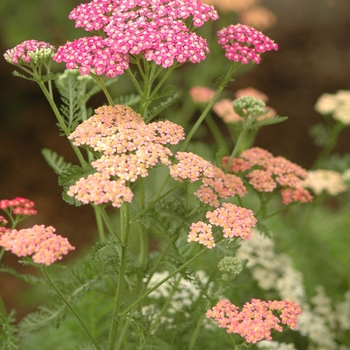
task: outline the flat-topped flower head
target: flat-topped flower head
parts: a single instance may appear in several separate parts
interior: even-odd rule
[[[302,313],[300,306],[296,303],[292,301],[263,301],[259,299],[253,299],[249,302],[245,303],[241,310],[227,299],[219,300],[214,307],[206,312],[206,317],[214,319],[220,328],[226,328],[227,333],[234,333],[244,337],[247,343],[256,343],[264,339],[268,340],[272,340],[271,330],[282,332],[283,330],[282,324],[296,330],[298,321],[297,317]]]
[[[209,211],[205,214],[210,223],[213,225],[221,227],[223,234],[224,238],[232,238],[239,237],[243,239],[249,239],[252,234],[252,229],[256,224],[258,220],[254,217],[254,213],[249,209],[239,207],[231,203],[223,203],[221,207],[218,208],[213,211]]]
[[[230,60],[244,64],[248,64],[249,62],[253,62],[259,64],[261,60],[260,54],[267,51],[278,50],[278,45],[272,40],[256,29],[246,25],[238,24],[234,25],[231,25],[218,31],[218,42],[225,51],[225,56]]]
[[[288,204],[295,202],[311,202],[313,198],[309,191],[302,187],[302,183],[308,176],[307,171],[298,165],[291,162],[283,157],[275,157],[269,152],[258,147],[256,147],[243,151],[239,157],[234,159],[230,167],[229,172],[236,174],[242,172],[245,176],[252,187],[259,192],[271,192],[275,190],[281,191],[283,203]],[[228,157],[223,158],[223,166],[226,168]]]
[[[5,60],[10,63],[16,65],[22,65],[20,64],[28,65],[32,63],[36,64],[50,61],[54,54],[56,49],[53,45],[42,41],[31,40],[27,40],[11,49],[7,50],[4,54]]]
[[[170,171],[170,175],[176,180],[181,182],[188,179],[191,183],[197,181],[202,178],[211,178],[215,176],[214,167],[210,162],[195,154],[191,152],[177,152],[175,156],[179,163],[169,166]]]
[[[16,215],[29,216],[38,214],[37,213],[34,202],[22,197],[16,197],[15,199],[9,200],[6,199],[0,200],[0,209],[11,212],[12,213]]]
[[[318,169],[313,171],[308,171],[308,176],[301,184],[302,187],[311,189],[313,191],[318,195],[320,195],[324,191],[330,195],[335,196],[347,190],[348,188],[345,182],[344,182],[342,174],[335,171],[323,169]]]
[[[211,249],[216,246],[215,245],[214,239],[212,233],[212,225],[200,221],[191,224],[190,231],[188,235],[188,242],[197,242],[205,246],[209,249]]]
[[[34,262],[41,264],[50,265],[56,261],[59,260],[70,251],[75,249],[68,241],[67,239],[55,234],[55,230],[52,226],[36,225],[31,228],[16,230],[9,230],[0,235],[0,246],[16,255],[20,257],[27,256],[32,256]]]
[[[218,167],[214,167],[214,177],[206,178],[202,178],[202,184],[198,190],[194,193],[202,203],[209,204],[215,207],[219,207],[219,199],[225,199],[237,195],[241,197],[245,195],[247,191],[244,185],[242,180],[237,176],[233,174],[227,174]]]
[[[194,86],[190,89],[189,93],[192,99],[195,103],[208,103],[212,98],[215,94],[215,91],[209,88],[202,86]]]
[[[106,41],[106,39],[99,36],[95,36],[91,37],[83,37],[67,43],[59,47],[56,53],[53,57],[53,61],[66,63],[66,69],[78,69],[81,75],[87,75],[91,73],[98,75],[105,75],[108,77],[114,77],[118,75],[122,75],[129,66],[129,57],[124,53],[117,51],[110,47]]]
[[[152,61],[165,68],[172,66],[176,62],[182,63],[188,61],[195,63],[202,61],[209,51],[207,41],[192,31],[193,27],[201,27],[206,21],[219,19],[217,13],[213,7],[203,3],[199,0],[135,0],[131,1],[121,0],[94,0],[88,3],[80,5],[70,13],[69,18],[75,20],[76,27],[81,27],[88,31],[103,31],[105,35],[88,38],[81,38],[61,46],[53,59],[59,62],[65,62],[67,69],[79,68],[81,74],[87,74],[91,72],[99,75],[104,74],[111,77],[121,74],[128,68],[130,56],[141,55],[148,61]]]
[[[90,163],[97,172],[88,176],[80,179],[69,189],[68,195],[74,197],[83,203],[92,203],[96,204],[109,203],[116,207],[120,207],[123,202],[131,202],[133,195],[127,184],[136,181],[140,177],[148,177],[148,170],[160,162],[168,166],[172,165],[170,159],[173,154],[166,145],[173,145],[184,139],[185,135],[182,127],[169,121],[160,121],[146,124],[140,115],[130,107],[121,105],[105,106],[97,108],[94,115],[79,125],[69,137],[75,146],[88,146],[100,153],[100,157]]]
[[[104,204],[110,204],[114,207],[120,207],[125,202],[132,202],[133,194],[130,188],[126,186],[123,181],[110,180],[109,176],[101,173],[97,173],[91,174],[86,178],[79,179],[75,184],[70,187],[67,193],[69,196],[74,197],[81,202],[85,204],[92,203],[95,205]]]

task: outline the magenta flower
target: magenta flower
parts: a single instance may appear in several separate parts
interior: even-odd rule
[[[6,199],[0,200],[0,209],[5,210],[10,210],[13,214],[18,215],[24,215],[28,216],[37,214],[37,211],[35,210],[35,206],[34,202],[22,197],[16,197],[15,199],[9,200]]]
[[[14,64],[28,64],[31,62],[37,63],[40,60],[52,59],[51,58],[56,50],[54,46],[48,43],[41,41],[31,40],[27,40],[13,48],[8,50],[4,53],[4,57],[7,62]]]
[[[185,20],[195,27],[199,27],[209,20],[215,20],[219,18],[213,7],[202,3],[198,0],[135,0],[131,1],[121,0],[94,0],[89,3],[80,5],[71,12],[69,18],[75,20],[76,27],[81,27],[88,31],[104,31],[104,36],[97,36],[90,38],[81,38],[60,47],[53,59],[59,62],[65,62],[67,69],[79,68],[81,74],[88,74],[92,72],[99,75],[104,74],[111,77],[121,74],[128,68],[130,56],[142,55],[147,61],[152,61],[165,68],[172,66],[176,61],[182,63],[188,61],[195,63],[202,61],[209,51],[207,41],[196,34],[186,26]]]
[[[247,64],[251,61],[255,63],[259,64],[261,60],[260,54],[267,51],[278,50],[278,45],[272,40],[256,29],[246,25],[237,24],[235,25],[231,25],[218,31],[218,42],[225,51],[225,56],[230,60]]]
[[[253,299],[245,304],[240,312],[237,306],[224,299],[219,301],[213,308],[207,311],[206,317],[211,318],[218,322],[219,328],[226,328],[228,333],[235,333],[245,338],[247,343],[256,343],[264,339],[268,340],[272,340],[271,330],[283,331],[281,323],[288,326],[292,329],[296,329],[298,321],[297,316],[303,313],[300,307],[297,303],[290,301],[264,301],[257,299]]]
[[[68,241],[67,239],[55,234],[55,229],[51,226],[46,227],[43,225],[36,225],[31,228],[18,230],[9,230],[0,231],[0,246],[16,255],[20,257],[25,256],[32,256],[34,262],[41,264],[50,265],[56,261],[62,259],[62,256],[68,254],[68,252],[75,249]]]

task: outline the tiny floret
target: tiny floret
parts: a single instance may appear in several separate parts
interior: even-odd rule
[[[260,54],[267,51],[278,50],[278,45],[272,40],[256,29],[246,25],[238,24],[234,25],[231,25],[218,31],[218,42],[225,51],[225,56],[230,60],[244,64],[248,64],[249,62],[253,62],[259,64],[261,60]]]
[[[22,64],[27,65],[31,63],[35,64],[39,62],[43,62],[51,59],[55,52],[56,48],[52,45],[48,43],[41,41],[31,40],[27,40],[11,49],[7,50],[4,54],[5,60],[10,63],[16,65],[20,65]]]
[[[31,228],[16,230],[17,229],[9,230],[0,235],[0,246],[6,250],[11,252],[19,257],[28,256],[32,256],[34,262],[41,264],[50,265],[56,261],[59,260],[70,251],[75,249],[68,241],[67,239],[55,234],[55,230],[52,226],[36,225]]]

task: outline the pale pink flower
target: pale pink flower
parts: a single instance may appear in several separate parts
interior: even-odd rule
[[[6,199],[0,200],[0,209],[6,210],[6,209],[10,210],[13,214],[18,215],[26,215],[24,216],[36,215],[37,213],[34,202],[22,197],[16,197],[15,199],[9,200]]]
[[[7,62],[14,64],[28,64],[32,62],[36,63],[38,60],[42,60],[51,59],[55,51],[56,50],[54,46],[48,43],[41,41],[31,40],[27,40],[13,48],[8,50],[4,53],[4,57]]]
[[[268,340],[272,340],[271,330],[283,331],[281,323],[288,326],[292,329],[296,329],[298,321],[297,317],[302,313],[300,306],[296,303],[292,301],[263,301],[259,299],[253,299],[245,304],[241,311],[233,304],[228,300],[219,300],[214,307],[206,312],[206,317],[214,319],[220,328],[226,328],[228,333],[235,333],[245,338],[247,343],[256,343],[264,339]]]
[[[6,225],[8,222],[5,217],[4,217],[0,215],[0,225]]]
[[[260,30],[264,30],[272,27],[277,23],[277,18],[275,14],[263,6],[253,6],[240,13],[239,17],[239,21],[244,24],[255,27]]]
[[[188,242],[197,242],[205,246],[209,249],[211,249],[216,246],[215,245],[214,239],[212,233],[211,225],[200,221],[191,224],[190,231],[188,235]]]
[[[214,166],[210,162],[195,154],[191,152],[177,152],[175,156],[179,163],[169,166],[170,171],[170,175],[176,180],[181,182],[185,180],[189,180],[191,182],[195,182],[204,177],[211,178],[215,176],[214,170]]]
[[[245,96],[250,96],[255,98],[264,102],[267,102],[268,100],[268,96],[260,91],[252,87],[248,87],[236,91],[235,96],[235,98],[239,98]]]
[[[160,162],[168,166],[172,163],[168,158],[174,154],[164,145],[171,144],[176,144],[185,137],[183,127],[169,121],[160,121],[146,124],[140,115],[128,106],[117,105],[113,106],[103,106],[95,110],[95,114],[79,125],[69,137],[75,146],[88,146],[101,154],[99,158],[90,163],[98,171],[85,178],[80,179],[67,191],[69,195],[86,204],[91,203],[96,204],[109,203],[118,208],[125,202],[131,202],[133,195],[127,183],[134,182],[140,177],[148,177],[148,170]]]
[[[235,25],[231,25],[218,31],[218,42],[225,51],[225,56],[230,60],[247,64],[251,61],[258,64],[261,62],[260,54],[267,51],[278,50],[278,45],[272,40],[257,30],[246,25],[237,24]]]
[[[287,204],[298,201],[303,203],[307,202],[311,202],[313,198],[309,191],[301,187],[302,181],[306,179],[308,175],[307,171],[298,165],[291,162],[283,157],[275,157],[269,152],[258,147],[253,147],[242,152],[239,158],[234,159],[230,167],[229,171],[235,174],[243,172],[248,181],[257,192],[271,192],[275,190],[281,191],[283,203]],[[229,157],[225,157],[222,162],[224,169],[226,167]]]
[[[230,238],[239,237],[243,239],[249,239],[252,234],[252,228],[256,225],[257,221],[254,214],[251,210],[245,208],[239,207],[231,203],[223,203],[221,207],[218,208],[213,211],[209,211],[205,214],[210,223],[213,225],[221,227],[223,234],[224,238]]]
[[[25,256],[32,256],[34,262],[41,264],[50,265],[56,261],[59,260],[70,251],[75,249],[68,241],[67,239],[55,234],[55,229],[51,226],[46,227],[43,225],[36,225],[31,228],[18,230],[9,230],[0,235],[0,246],[16,255],[20,257]]]
[[[215,94],[215,91],[209,88],[200,86],[193,86],[190,90],[189,92],[191,96],[193,101],[197,103],[208,103],[212,98]]]
[[[212,5],[218,9],[219,11],[226,12],[241,12],[255,5],[259,0],[207,0],[203,0],[203,2]]]
[[[223,172],[220,168],[214,166],[214,177],[210,178],[202,178],[202,184],[199,189],[194,193],[202,203],[209,204],[215,207],[219,207],[219,203],[218,199],[225,199],[237,195],[240,197],[244,196],[247,192],[242,180],[238,176],[231,174],[227,174]]]
[[[242,122],[245,120],[234,111],[232,103],[233,101],[229,99],[222,99],[214,104],[213,107],[214,112],[221,118],[222,118],[225,123],[229,123]]]
[[[81,178],[73,185],[69,189],[67,193],[69,196],[74,197],[81,202],[85,204],[92,203],[95,205],[111,203],[112,206],[119,207],[125,202],[132,202],[133,194],[129,187],[125,186],[124,181],[109,180],[109,175],[98,173],[91,174],[86,178]]]

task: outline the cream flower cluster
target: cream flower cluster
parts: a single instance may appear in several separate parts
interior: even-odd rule
[[[326,93],[320,96],[315,105],[315,110],[321,114],[326,115],[332,115],[334,119],[339,121],[346,125],[350,124],[350,90],[340,90],[333,94]]]

